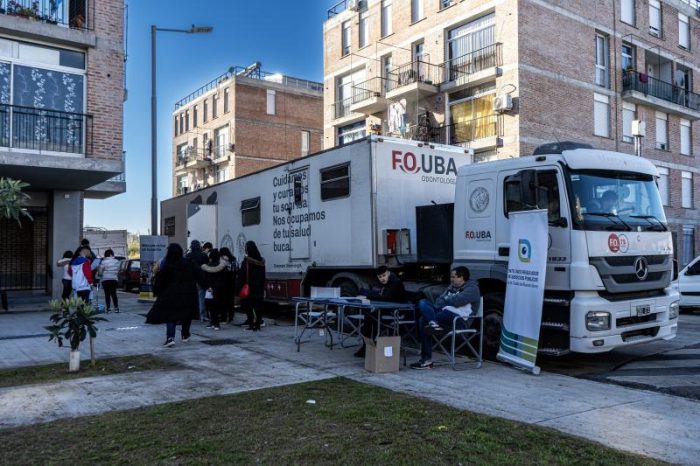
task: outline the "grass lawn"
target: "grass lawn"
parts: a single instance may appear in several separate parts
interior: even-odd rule
[[[499,464],[505,465],[552,464],[639,465],[661,463],[645,458],[609,449],[598,444],[566,435],[553,430],[456,410],[436,403],[341,378],[162,405],[134,410],[58,421],[25,427],[1,430],[0,464],[239,464],[243,463],[288,464]],[[307,404],[312,398],[317,404]]]
[[[42,383],[87,377],[108,375],[129,372],[179,367],[178,364],[149,355],[135,355],[131,356],[103,359],[98,359],[94,368],[90,366],[90,359],[81,361],[81,371],[74,373],[68,373],[68,360],[64,363],[6,369],[0,370],[0,388],[6,387]]]

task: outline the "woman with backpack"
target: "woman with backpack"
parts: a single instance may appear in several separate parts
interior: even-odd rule
[[[265,262],[260,253],[254,241],[248,241],[245,245],[245,250],[246,256],[242,262],[239,274],[240,278],[239,281],[240,287],[239,294],[241,307],[246,313],[247,319],[244,325],[248,325],[247,330],[259,331],[262,324],[262,306],[264,298],[265,282]]]

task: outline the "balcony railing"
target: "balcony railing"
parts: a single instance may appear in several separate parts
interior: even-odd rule
[[[83,154],[88,155],[92,154],[93,136],[93,119],[91,115],[17,106],[6,104],[0,104],[0,146],[31,150]]]
[[[354,0],[342,0],[334,5],[327,11],[329,19],[349,9],[350,3]],[[355,0],[355,3],[357,6],[358,11],[364,11],[367,7],[367,0]]]
[[[390,72],[388,77],[389,81],[387,92],[390,92],[401,87],[416,83],[424,83],[438,86],[441,82],[443,73],[442,66],[432,64],[426,61],[418,60],[397,67]]]
[[[351,114],[350,107],[352,103],[353,98],[352,96],[342,100],[336,101],[332,106],[332,110],[334,119],[342,118]]]
[[[462,77],[479,72],[486,69],[502,66],[502,43],[496,43],[456,58],[447,61],[443,64],[445,71],[445,81],[454,81]]]
[[[447,125],[443,125],[435,127],[415,127],[412,132],[412,139],[429,143],[458,145],[472,142],[481,139],[498,136],[498,115],[493,114],[463,122],[457,122]]]
[[[651,77],[644,73],[638,72],[634,70],[628,70],[623,75],[623,91],[637,91],[649,96],[655,97],[684,107],[696,111],[700,111],[700,95],[689,91],[679,86]]]
[[[89,0],[65,0],[61,4],[56,0],[0,0],[0,14],[22,17],[34,21],[39,21],[51,24],[55,24],[76,29],[86,30],[92,28],[92,22],[90,20]]]
[[[383,97],[389,86],[389,80],[381,77],[376,77],[357,84],[352,87],[352,98],[351,103],[354,104],[361,102],[374,97]]]

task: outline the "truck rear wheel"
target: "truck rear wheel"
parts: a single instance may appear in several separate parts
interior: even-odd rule
[[[503,319],[504,297],[500,294],[489,294],[484,296],[484,305],[483,350],[483,355],[485,359],[491,360],[495,360],[499,349]]]
[[[345,279],[347,280],[342,280],[333,285],[340,288],[340,294],[344,297],[348,297],[357,296],[359,292],[357,285],[353,281]]]

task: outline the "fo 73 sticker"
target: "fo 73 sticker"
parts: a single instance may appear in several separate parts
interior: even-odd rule
[[[613,233],[608,236],[608,247],[611,252],[615,253],[620,252],[625,253],[628,251],[629,245],[628,238],[623,234],[618,235]]]

